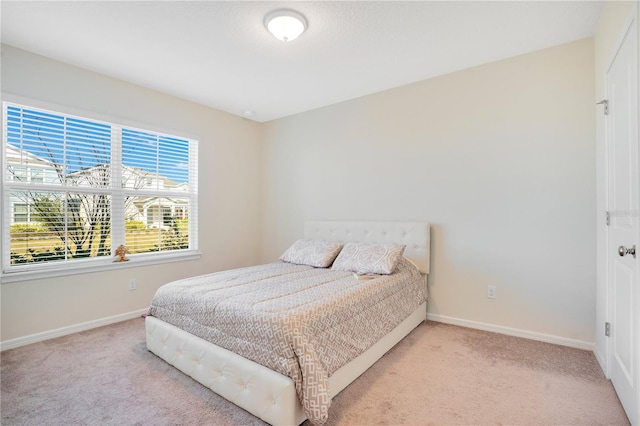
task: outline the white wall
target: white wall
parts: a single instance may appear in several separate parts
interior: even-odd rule
[[[2,45],[2,91],[150,125],[175,133],[185,132],[200,138],[200,243],[203,254],[201,260],[111,272],[5,284],[0,288],[3,341],[144,309],[160,284],[185,276],[272,260],[301,235],[304,219],[364,220],[426,220],[433,223],[429,316],[555,337],[568,343],[589,344],[595,340],[595,157],[593,43],[592,38],[425,81],[261,125],[237,117]],[[486,298],[487,285],[497,285],[498,297],[494,301]],[[127,291],[127,278],[138,278],[138,291]]]
[[[485,65],[267,123],[265,127],[262,261],[274,259],[302,234],[305,219],[343,220],[424,220],[433,223],[429,311],[430,317],[480,326],[487,324],[505,331],[514,330],[589,348],[595,338],[595,157],[593,39],[584,40]],[[487,285],[497,285],[497,299],[487,300]]]
[[[606,151],[605,118],[601,107],[597,107],[595,114],[597,147],[596,151],[597,185],[597,285],[596,297],[597,301],[596,316],[596,343],[594,351],[606,373],[607,370],[607,360],[606,353],[607,339],[604,334],[604,323],[611,320],[607,314],[608,296],[607,298],[606,239],[605,212],[607,208],[605,188],[606,188]],[[605,99],[606,87],[605,74],[613,58],[626,22],[630,18],[634,4],[627,1],[607,1],[604,5],[594,39],[595,67],[595,101]],[[640,22],[640,9],[636,1],[636,10],[638,22]],[[640,38],[638,43],[639,49],[638,56],[640,59]]]
[[[199,182],[200,198],[199,207],[200,225],[199,240],[202,256],[199,260],[56,278],[1,284],[1,342],[137,311],[147,307],[156,289],[168,281],[192,275],[257,263],[259,259],[260,211],[261,128],[259,124],[222,112],[29,53],[2,44],[2,92],[99,114],[122,118],[124,124],[131,122],[151,128],[199,138]],[[128,277],[137,278],[137,291],[127,291]]]

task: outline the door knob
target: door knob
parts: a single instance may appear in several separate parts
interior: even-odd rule
[[[620,246],[618,249],[618,254],[622,257],[626,255],[627,254],[631,254],[635,259],[636,257],[636,247],[634,244],[631,248],[627,248],[623,246]]]

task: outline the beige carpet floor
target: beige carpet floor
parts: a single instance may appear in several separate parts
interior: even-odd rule
[[[421,325],[334,399],[327,425],[625,425],[629,424],[610,382],[606,379],[591,352],[427,321]],[[143,319],[136,319],[11,350],[1,353],[1,425],[263,425],[261,421],[211,392],[146,350]]]

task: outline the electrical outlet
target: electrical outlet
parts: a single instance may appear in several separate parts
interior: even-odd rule
[[[487,297],[491,299],[495,299],[496,297],[496,286],[488,286],[488,290]]]
[[[129,287],[128,286],[129,291],[137,290],[136,289],[136,279],[134,278],[130,278],[128,283]]]

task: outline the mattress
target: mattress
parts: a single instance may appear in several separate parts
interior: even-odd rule
[[[407,259],[401,259],[394,274],[361,281],[351,273],[280,262],[205,275],[173,282],[160,288],[153,299],[149,312],[152,316],[291,378],[306,416],[314,423],[321,424],[326,420],[331,400],[327,378],[341,367],[361,354],[394,328],[426,301],[426,288],[420,272]]]

